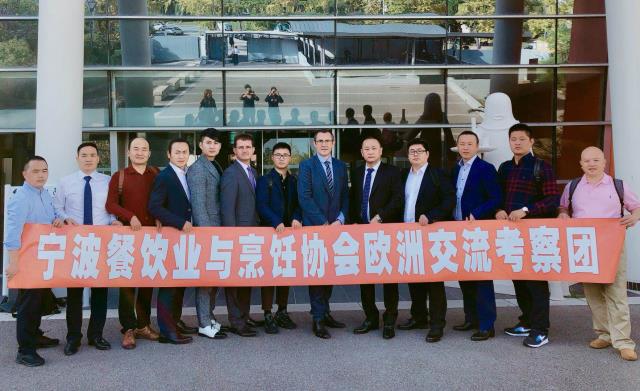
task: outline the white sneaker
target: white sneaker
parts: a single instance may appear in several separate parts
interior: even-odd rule
[[[215,329],[215,330],[219,332],[221,328],[222,327],[220,323],[219,323],[214,319],[212,319],[211,322],[211,327]]]
[[[202,328],[198,328],[198,335],[209,338],[214,339],[219,330],[218,330],[211,326],[209,326]]]

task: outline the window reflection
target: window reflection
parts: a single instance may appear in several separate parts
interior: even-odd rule
[[[12,128],[35,128],[36,87],[36,76],[35,72],[0,72],[0,127],[9,129]]]
[[[28,67],[36,65],[37,51],[37,22],[33,21],[0,21],[0,67]]]

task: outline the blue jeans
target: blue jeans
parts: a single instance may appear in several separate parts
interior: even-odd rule
[[[311,314],[314,321],[318,321],[323,319],[330,311],[329,299],[330,299],[332,292],[333,286],[329,285],[324,285],[320,286],[309,286],[309,293],[311,309]]]

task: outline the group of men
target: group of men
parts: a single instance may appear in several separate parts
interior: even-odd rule
[[[221,149],[219,132],[211,128],[201,132],[199,144],[202,155],[187,169],[190,147],[186,139],[173,139],[167,148],[168,164],[162,172],[147,164],[150,156],[149,143],[143,138],[132,139],[128,152],[131,165],[110,177],[96,172],[99,160],[97,145],[83,142],[77,149],[78,171],[60,180],[54,199],[44,188],[48,174],[46,160],[37,156],[30,158],[23,169],[25,182],[8,204],[8,228],[6,245],[10,255],[8,279],[17,274],[21,232],[25,223],[105,225],[129,225],[133,231],[145,226],[166,226],[188,233],[195,227],[233,227],[272,226],[278,233],[289,227],[354,224],[417,223],[422,226],[443,221],[495,219],[517,221],[524,218],[566,218],[621,217],[620,223],[630,228],[640,219],[640,201],[625,185],[604,173],[605,161],[602,151],[594,147],[584,149],[580,163],[585,174],[568,185],[561,198],[551,166],[532,154],[533,130],[524,123],[509,128],[509,143],[514,156],[496,169],[478,156],[479,138],[470,130],[458,135],[457,146],[461,159],[449,175],[429,163],[429,145],[421,139],[411,140],[406,147],[411,167],[403,171],[382,161],[382,143],[376,135],[365,135],[360,145],[364,165],[353,166],[349,177],[346,164],[332,156],[335,140],[331,130],[318,130],[313,138],[316,155],[300,163],[298,177],[290,173],[291,147],[280,141],[270,150],[274,168],[259,178],[250,161],[256,150],[251,134],[238,134],[233,141],[234,162],[225,169],[215,160]],[[244,337],[254,337],[259,326],[270,334],[297,327],[287,312],[289,287],[261,287],[263,322],[250,318],[251,287],[225,288],[229,327],[222,326],[213,315],[218,288],[208,286],[196,288],[197,328],[181,320],[184,288],[159,288],[157,302],[158,332],[150,323],[152,288],[120,288],[119,317],[122,328],[122,348],[133,349],[138,338],[180,345],[192,342],[191,333],[213,339],[226,338],[228,331]],[[589,346],[598,350],[613,345],[625,360],[636,360],[635,344],[630,337],[630,323],[626,292],[626,259],[623,253],[614,284],[585,284],[585,293],[592,310],[594,329],[598,336]],[[505,329],[505,334],[524,337],[523,345],[536,348],[549,342],[549,287],[546,281],[513,281],[521,315],[516,325]],[[438,342],[443,338],[447,305],[444,282],[409,283],[411,299],[410,317],[396,326],[399,330],[427,329],[426,342]],[[16,362],[30,367],[45,364],[35,349],[59,344],[40,331],[41,300],[46,291],[26,288],[19,293],[17,331],[19,349]],[[496,307],[493,281],[462,281],[465,321],[453,330],[472,331],[472,341],[485,341],[495,336]],[[330,312],[331,286],[309,286],[313,334],[323,340],[332,337],[327,328],[345,328],[345,324],[335,319]],[[91,315],[87,331],[88,344],[105,351],[111,346],[103,337],[106,314],[107,288],[91,288]],[[66,355],[77,353],[82,336],[82,288],[68,289]],[[382,317],[382,338],[394,338],[398,313],[398,283],[383,285],[385,311]],[[380,315],[375,303],[375,285],[360,285],[365,320],[353,332],[361,335],[380,328]],[[278,311],[272,313],[274,294]]]

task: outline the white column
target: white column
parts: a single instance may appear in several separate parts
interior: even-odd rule
[[[606,0],[606,17],[609,70],[611,119],[613,130],[613,145],[615,169],[615,176],[623,180],[636,194],[640,194],[640,156],[637,151],[640,144],[640,127],[638,121],[638,113],[640,113],[640,100],[638,96],[640,89],[640,53],[637,49],[637,40],[640,35],[640,0]],[[628,258],[628,281],[640,282],[640,228],[636,227],[627,231],[626,247]]]
[[[76,147],[82,139],[83,78],[84,44],[84,0],[68,0],[63,3],[55,0],[39,0],[38,38],[37,93],[36,104],[36,154],[42,155],[49,162],[49,185],[55,185],[59,179],[77,169],[75,158]]]

